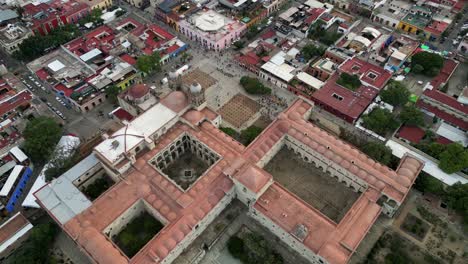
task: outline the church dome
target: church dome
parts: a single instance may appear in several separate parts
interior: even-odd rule
[[[195,82],[191,84],[190,88],[190,92],[193,94],[197,94],[201,92],[202,90],[202,88],[200,84],[196,82]]]
[[[136,84],[129,89],[128,94],[130,96],[135,99],[138,99],[143,97],[148,94],[149,90],[149,87],[145,84]]]

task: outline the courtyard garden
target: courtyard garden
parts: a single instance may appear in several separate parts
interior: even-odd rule
[[[272,264],[281,264],[284,262],[282,256],[278,252],[274,251],[267,241],[260,235],[253,232],[246,233],[239,236],[234,236],[229,239],[227,246],[230,254],[237,259],[239,259],[242,263],[247,264],[267,263]]]
[[[103,176],[95,180],[94,182],[87,186],[83,188],[83,193],[92,201],[99,197],[99,196],[112,186],[113,182],[112,181],[108,176],[104,175]]]
[[[147,212],[143,212],[143,213],[136,217],[115,236],[114,235],[113,240],[128,257],[131,258],[148,242],[163,228],[163,224]]]

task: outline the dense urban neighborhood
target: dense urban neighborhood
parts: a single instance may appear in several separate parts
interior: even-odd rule
[[[468,263],[468,0],[61,0],[0,0],[0,263],[13,264],[259,264],[375,264],[461,264]]]

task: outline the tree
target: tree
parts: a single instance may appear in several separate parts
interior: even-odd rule
[[[420,126],[424,125],[424,121],[423,114],[418,108],[413,105],[409,106],[405,106],[399,115],[399,118],[401,122],[407,125],[416,126]]]
[[[161,58],[159,52],[155,52],[151,55],[143,55],[137,58],[137,68],[141,71],[147,74],[154,72],[159,72],[161,69],[161,62],[160,64]]]
[[[401,83],[402,82],[395,81],[391,81],[387,86],[387,88],[381,92],[380,96],[383,101],[387,103],[396,107],[404,105],[408,100],[410,93],[406,86]]]
[[[351,75],[347,73],[343,72],[340,76],[338,80],[335,82],[338,84],[349,89],[350,90],[354,91],[361,86],[361,82],[358,75]]]
[[[422,69],[421,73],[425,75],[432,76],[433,76],[437,75],[440,70],[443,66],[444,62],[444,58],[437,54],[423,51],[425,52],[420,52],[416,54],[411,58],[411,62],[413,69],[414,73],[418,73],[419,72],[417,71]],[[417,70],[415,69],[416,65],[420,65]]]
[[[48,182],[55,178],[56,178],[60,176],[67,171],[78,162],[79,156],[75,153],[74,152],[71,156],[65,149],[58,149],[54,154],[52,159],[50,159],[48,163],[49,167],[44,171],[46,181]]]
[[[309,61],[311,59],[316,56],[321,56],[325,51],[325,49],[324,48],[320,46],[318,47],[312,44],[308,44],[302,48],[301,52],[305,60],[305,61]]]
[[[112,103],[116,103],[117,101],[117,97],[121,91],[119,87],[115,85],[111,85],[107,87],[106,88],[105,92],[108,98]]]
[[[462,184],[459,182],[447,187],[445,199],[449,207],[453,209],[458,213],[462,215],[464,227],[466,232],[468,229],[468,205],[467,207],[468,201],[468,184]]]
[[[398,122],[388,110],[379,108],[375,108],[372,112],[367,115],[363,115],[363,126],[373,131],[382,136],[384,136],[389,132],[393,131],[400,126]]]
[[[271,89],[265,86],[256,78],[252,78],[247,76],[243,76],[240,80],[240,83],[246,91],[247,93],[260,95],[271,94]]]
[[[55,237],[58,232],[58,229],[56,225],[52,223],[45,224],[39,224],[34,227],[31,232],[29,238],[25,242],[22,247],[19,248],[10,259],[12,264],[21,264],[25,263],[36,264],[48,263],[49,253],[49,249],[53,244]]]
[[[422,151],[432,157],[436,159],[440,159],[440,157],[441,153],[445,151],[447,147],[448,146],[435,142],[433,142],[429,144],[422,143],[424,144],[419,144],[415,145],[416,148]]]
[[[229,238],[227,245],[229,252],[233,257],[240,259],[244,257],[245,255],[244,245],[244,241],[240,238],[236,236],[231,236],[233,237]]]
[[[116,17],[119,17],[125,14],[127,12],[124,10],[119,10],[115,13]]]
[[[13,54],[17,59],[24,60],[31,60],[41,56],[47,53],[65,43],[80,36],[81,32],[79,30],[75,25],[69,24],[53,30],[52,29],[51,33],[45,36],[37,35],[32,36],[24,40],[18,47],[19,49]]]
[[[362,151],[375,160],[376,160],[383,164],[388,165],[389,165],[392,159],[392,153],[391,149],[383,144],[375,142],[369,142],[365,144],[361,147]]]
[[[443,170],[444,172],[449,173],[454,173],[468,167],[468,150],[464,148],[461,144],[457,143],[453,143],[448,145],[445,151],[440,154],[439,164],[439,168]]]
[[[422,171],[418,177],[416,179],[414,187],[418,190],[424,193],[428,192],[437,195],[444,195],[445,193],[444,187],[443,183],[439,180],[426,173]]]
[[[424,71],[424,67],[423,66],[419,64],[415,64],[413,67],[412,72],[416,74],[419,74],[423,72]]]
[[[245,44],[245,42],[238,40],[239,41],[235,41],[233,44],[235,50],[239,50],[243,48]]]
[[[62,134],[62,128],[51,118],[42,116],[32,120],[28,122],[24,131],[23,130],[23,135],[25,139],[24,145],[24,149],[29,156],[33,162],[43,163],[49,158],[53,151]]]
[[[86,24],[87,23],[93,23],[99,25],[103,23],[105,21],[101,18],[102,14],[102,10],[100,8],[96,8],[91,11],[88,16],[86,16],[79,20],[79,24],[82,25]]]
[[[241,131],[241,136],[240,136],[244,144],[247,145],[251,143],[263,130],[262,128],[252,125],[246,129]]]

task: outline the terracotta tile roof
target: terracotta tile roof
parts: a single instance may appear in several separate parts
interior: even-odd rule
[[[423,109],[434,114],[434,115],[443,120],[456,126],[457,126],[465,131],[468,130],[468,123],[461,119],[454,116],[426,103],[422,100],[418,100],[416,104],[418,107]]]
[[[397,136],[401,138],[405,139],[413,143],[419,143],[422,138],[424,137],[425,133],[426,132],[422,129],[418,127],[410,126],[402,126],[397,133]]]
[[[224,199],[228,199],[227,194],[234,191],[234,182],[238,182],[260,196],[253,207],[311,250],[323,257],[330,263],[346,263],[379,215],[381,208],[376,202],[382,194],[399,203],[403,201],[422,167],[423,163],[409,156],[403,158],[398,169],[394,171],[374,161],[350,145],[323,131],[306,120],[313,105],[299,98],[260,134],[247,148],[221,131],[210,122],[205,121],[198,125],[194,121],[206,117],[203,111],[190,110],[182,115],[182,122],[177,123],[158,139],[155,147],[139,156],[123,180],[117,183],[93,202],[92,206],[65,224],[64,228],[94,261],[101,263],[159,263],[166,258],[185,237]],[[256,165],[275,145],[281,142],[287,136],[300,142],[315,152],[326,157],[329,164],[334,164],[353,174],[369,186],[338,224],[334,222],[277,183],[273,183],[272,176]],[[184,192],[165,176],[162,175],[147,162],[186,133],[204,143],[221,157],[218,161],[205,172],[189,189]],[[138,200],[142,198],[168,221],[163,229],[143,247],[137,255],[130,260],[101,232]],[[298,237],[293,231],[299,227],[309,230],[303,237]],[[175,100],[179,98],[176,92],[171,98]]]

